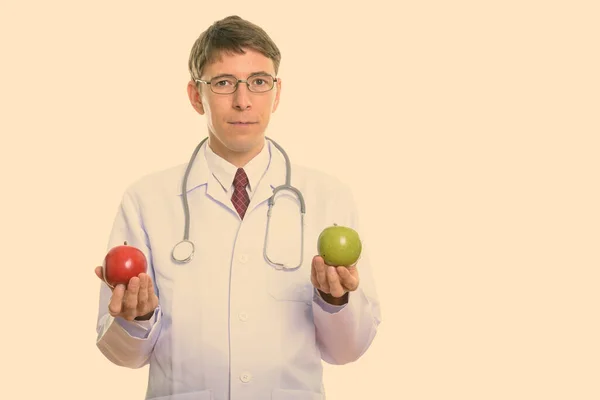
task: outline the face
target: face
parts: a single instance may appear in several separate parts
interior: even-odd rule
[[[258,153],[262,147],[265,131],[269,123],[271,115],[278,107],[281,83],[279,79],[272,91],[261,93],[250,92],[245,83],[239,83],[236,91],[231,94],[217,94],[212,92],[209,85],[201,83],[197,84],[191,80],[188,86],[188,94],[193,107],[202,115],[206,116],[209,134],[209,143],[215,152],[228,160],[252,157]],[[257,52],[250,50],[246,50],[246,54],[231,54],[223,53],[219,59],[204,68],[201,79],[207,81],[218,75],[227,74],[243,80],[258,72],[266,72],[275,77],[274,67],[272,60]]]

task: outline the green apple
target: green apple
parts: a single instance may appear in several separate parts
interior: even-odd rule
[[[348,267],[354,265],[358,260],[362,251],[362,243],[358,234],[354,229],[344,226],[339,226],[335,224],[326,228],[322,231],[318,238],[317,245],[318,254],[322,257],[327,265],[336,266],[343,266]]]

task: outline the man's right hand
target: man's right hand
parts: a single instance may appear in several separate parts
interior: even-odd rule
[[[121,317],[127,320],[131,321],[135,319],[140,320],[147,320],[151,318],[155,310],[158,306],[158,298],[154,291],[154,286],[152,280],[149,275],[145,273],[141,273],[136,277],[131,278],[127,286],[120,284],[116,286],[112,291],[112,295],[108,307],[109,313],[114,317]],[[102,268],[101,266],[95,268],[95,272],[99,279],[106,284],[103,279]]]

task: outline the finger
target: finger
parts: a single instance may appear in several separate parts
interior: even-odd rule
[[[124,297],[123,304],[123,309],[122,313],[125,318],[131,320],[137,316],[138,297],[140,285],[140,280],[137,276],[130,279],[130,280],[127,286],[127,290]]]
[[[316,275],[316,265],[315,267],[316,260],[314,257],[313,260],[311,268],[311,282],[315,288],[320,288]]]
[[[125,286],[120,284],[115,287],[112,293],[108,308],[109,312],[112,316],[116,316],[120,314],[122,310],[123,298],[125,290]]]
[[[327,267],[321,257],[317,257],[315,261],[316,273],[316,277],[319,284],[321,290],[326,293],[329,293],[330,290],[327,277]]]
[[[139,275],[140,284],[138,298],[137,300],[138,302],[137,306],[139,315],[143,315],[149,312],[149,310],[147,310],[149,298],[148,289],[148,276],[143,273]]]
[[[357,276],[357,273],[353,274],[349,268],[343,267],[338,267],[337,270],[342,285],[349,291],[354,291],[358,288],[359,280]]]
[[[150,275],[146,274],[146,275],[148,282],[148,296],[151,306],[151,310],[157,309],[155,308],[158,307],[158,297],[155,292],[155,289],[152,278],[151,279]]]
[[[147,278],[148,282],[148,295],[150,299],[156,296],[153,281],[149,274],[145,274]]]
[[[327,268],[327,276],[330,289],[330,294],[336,297],[340,297],[344,295],[345,291],[341,284],[339,275],[335,267],[331,266]]]

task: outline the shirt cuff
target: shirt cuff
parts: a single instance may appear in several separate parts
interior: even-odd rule
[[[319,305],[321,309],[331,314],[334,314],[342,310],[346,307],[348,303],[347,303],[340,305],[334,305],[327,302],[322,298],[320,294],[316,288],[314,288],[313,295],[313,299],[317,305]]]
[[[154,312],[154,313],[150,319],[144,321],[140,321],[136,320],[130,321],[120,317],[115,317],[115,322],[119,324],[130,336],[137,338],[143,339],[147,338],[151,330],[152,326],[156,323],[159,307],[157,307]]]

